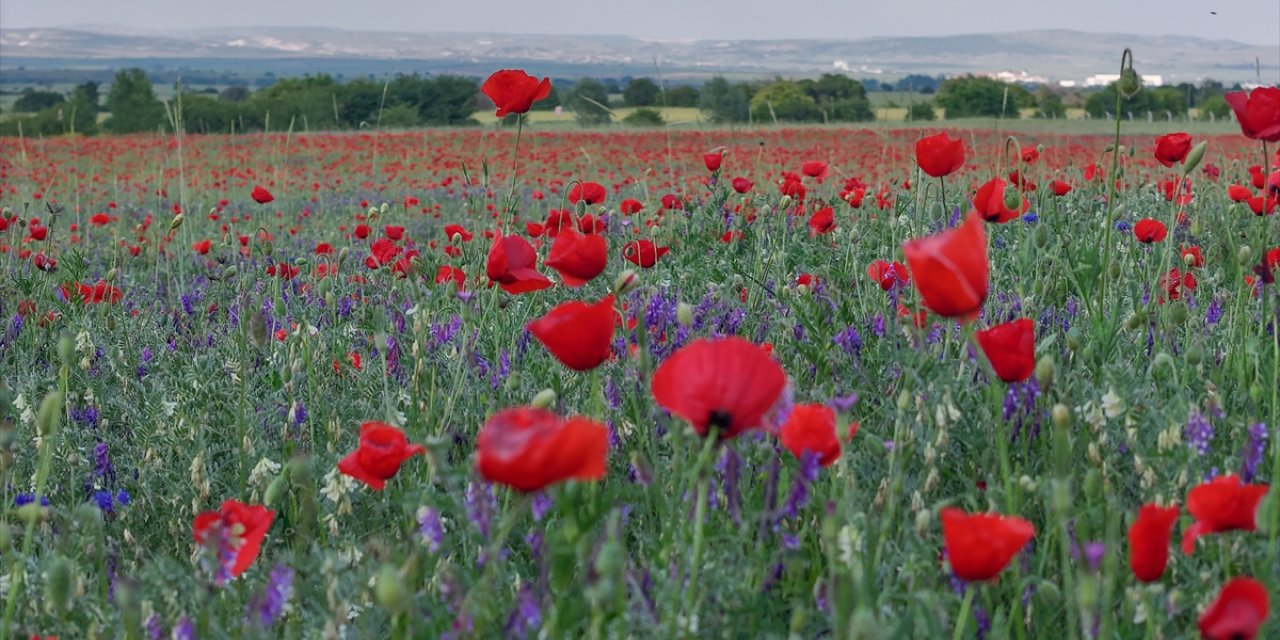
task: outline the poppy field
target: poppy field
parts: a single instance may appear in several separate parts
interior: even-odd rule
[[[1280,450],[1273,434],[1280,417],[1280,226],[1280,88],[1228,95],[1242,131],[1231,135],[1003,135],[984,130],[799,128],[558,132],[515,127],[389,133],[0,139],[0,474],[3,478],[0,578],[4,638],[1266,638],[1280,635],[1273,602],[1280,589]],[[520,72],[500,71],[482,87],[502,115],[525,113],[550,87]]]

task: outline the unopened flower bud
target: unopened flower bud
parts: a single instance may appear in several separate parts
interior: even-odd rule
[[[1072,413],[1069,407],[1061,403],[1056,403],[1051,409],[1052,422],[1055,427],[1062,429],[1068,428],[1071,424],[1072,420]]]
[[[1246,245],[1241,245],[1237,250],[1236,260],[1239,265],[1246,267],[1252,264],[1252,250],[1250,246]]]
[[[58,353],[60,362],[64,365],[69,366],[74,362],[75,350],[74,342],[70,335],[63,334],[59,339],[58,344]]]
[[[551,389],[543,389],[536,394],[531,403],[534,408],[546,409],[554,405],[557,399],[557,395],[555,391]]]
[[[183,214],[177,214],[172,220],[169,226],[169,231],[171,232],[176,230],[181,227],[185,219]]]
[[[1049,355],[1045,355],[1038,360],[1035,367],[1035,376],[1037,380],[1042,388],[1047,388],[1052,385],[1056,371],[1055,364],[1053,357]]]
[[[682,325],[688,327],[693,324],[693,310],[691,306],[684,302],[679,302],[677,306],[676,314],[678,322]]]
[[[1129,98],[1133,97],[1142,87],[1142,79],[1132,67],[1127,67],[1122,71],[1121,76],[1117,83],[1117,88],[1124,97]]]
[[[269,507],[276,503],[283,494],[287,488],[288,478],[286,474],[281,474],[272,480],[264,494],[264,505]]]
[[[388,564],[381,568],[375,579],[375,597],[378,604],[390,612],[398,612],[404,609],[409,603],[411,598],[397,568]]]
[[[615,280],[613,286],[613,291],[616,296],[622,296],[638,288],[640,284],[640,280],[636,271],[628,269],[620,273]]]
[[[75,573],[74,565],[68,560],[60,555],[56,555],[50,562],[46,571],[46,596],[49,608],[56,614],[60,614],[69,610]]]
[[[63,408],[63,396],[61,392],[54,390],[44,396],[37,413],[37,422],[38,432],[43,438],[55,434],[59,425]]]
[[[1004,206],[1009,209],[1016,211],[1020,209],[1022,202],[1021,195],[1016,186],[1010,184],[1005,187],[1003,196],[1004,202]]]
[[[1192,148],[1184,160],[1183,175],[1186,176],[1196,169],[1201,162],[1207,149],[1208,141],[1201,141]]]

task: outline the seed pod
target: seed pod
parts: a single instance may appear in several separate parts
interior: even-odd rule
[[[63,396],[61,392],[55,390],[46,394],[41,403],[37,415],[37,425],[39,434],[44,438],[55,434],[59,425],[63,408]]]

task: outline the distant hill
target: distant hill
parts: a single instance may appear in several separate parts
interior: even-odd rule
[[[1262,78],[1275,82],[1280,58],[1276,47],[1176,36],[1147,36],[1055,30],[928,37],[889,37],[846,40],[664,40],[617,36],[578,36],[350,31],[320,28],[219,28],[161,33],[132,31],[110,27],[87,27],[76,29],[0,29],[0,71],[25,68],[112,67],[139,64],[153,68],[247,69],[298,72],[378,73],[408,71],[481,75],[502,66],[520,66],[545,75],[661,75],[671,78],[698,79],[721,73],[732,76],[808,76],[839,69],[860,77],[1010,72],[1056,80],[1081,80],[1095,74],[1117,73],[1121,50],[1132,48],[1139,73],[1163,76],[1166,82],[1196,81],[1208,77],[1230,82],[1254,81],[1256,60],[1261,60]]]

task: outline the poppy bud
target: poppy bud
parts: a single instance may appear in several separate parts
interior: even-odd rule
[[[1141,89],[1142,83],[1141,77],[1137,73],[1132,67],[1127,67],[1122,72],[1120,78],[1117,83],[1117,88],[1124,97],[1131,98]]]
[[[37,413],[37,421],[38,433],[43,437],[47,437],[56,433],[63,409],[63,394],[58,391],[52,391],[44,396]]]
[[[1122,270],[1120,265],[1118,261],[1112,261],[1108,267],[1109,271],[1109,276],[1113,279],[1119,279],[1121,275]]]
[[[930,528],[932,519],[931,512],[926,508],[916,512],[914,525],[917,535],[922,537],[926,535]]]
[[[691,326],[693,323],[693,310],[691,306],[683,301],[677,304],[677,319],[680,324],[687,327]]]
[[[640,286],[640,282],[637,272],[630,269],[621,272],[614,281],[613,290],[615,296],[621,296],[631,292]]]
[[[1055,364],[1052,356],[1046,355],[1039,359],[1035,367],[1035,376],[1037,380],[1042,388],[1047,388],[1052,385],[1055,374]]]
[[[1039,249],[1045,249],[1048,245],[1051,239],[1049,229],[1047,225],[1041,224],[1036,226],[1034,237],[1035,246]]]
[[[103,523],[102,511],[93,503],[86,503],[79,506],[73,513],[73,518],[82,532],[86,534],[86,537],[96,537],[100,531]]]
[[[1151,374],[1154,379],[1161,381],[1167,380],[1173,374],[1175,365],[1171,355],[1166,352],[1159,352],[1153,359],[1151,367]]]
[[[232,265],[223,271],[221,277],[223,280],[227,280],[235,278],[238,273],[238,266]]]
[[[1145,310],[1138,310],[1127,316],[1124,325],[1125,329],[1132,331],[1140,327],[1146,320]]]
[[[1198,366],[1203,362],[1205,354],[1203,346],[1197,343],[1190,346],[1186,351],[1185,358],[1187,363],[1192,366]]]
[[[50,609],[55,613],[63,613],[69,609],[73,581],[75,574],[74,566],[66,559],[60,555],[56,555],[50,562],[46,572],[46,596]]]
[[[17,515],[20,521],[25,524],[30,525],[44,521],[47,515],[38,502],[32,502],[22,506],[17,509]]]
[[[772,211],[772,207],[767,204],[763,204],[759,209],[762,216],[768,216]]]
[[[543,389],[535,395],[531,403],[534,408],[546,409],[554,405],[557,399],[557,395],[555,391],[551,389]]]
[[[68,335],[63,334],[59,339],[58,346],[58,353],[60,362],[64,365],[69,366],[73,363],[73,359],[75,354],[73,339]]]
[[[115,280],[118,273],[117,268],[112,267],[107,273],[105,277],[105,282],[110,282]]]
[[[1017,188],[1012,184],[1010,184],[1005,187],[1003,198],[1005,207],[1016,212],[1020,209],[1022,203],[1021,196]]]
[[[1037,488],[1037,484],[1029,475],[1022,475],[1019,479],[1019,485],[1025,490],[1029,492],[1035,492]]]
[[[303,266],[307,266],[309,264],[309,260],[304,257],[299,257],[294,259],[294,265],[299,267]]]
[[[262,348],[268,344],[269,338],[269,329],[265,317],[258,309],[250,313],[249,322],[251,338],[257,347]]]
[[[1240,266],[1246,267],[1252,264],[1252,249],[1247,245],[1243,245],[1238,248],[1236,257],[1237,261]]]
[[[350,247],[342,247],[339,252],[337,258],[337,262],[339,266],[343,265],[349,256],[350,252]]]
[[[296,481],[297,484],[304,486],[309,484],[312,475],[312,471],[309,458],[305,456],[295,456],[289,463],[284,473]]]
[[[1078,327],[1073,327],[1066,333],[1067,344],[1068,348],[1073,352],[1077,351],[1081,345],[1081,334]]]
[[[1264,392],[1263,391],[1263,387],[1256,380],[1251,383],[1249,391],[1250,398],[1254,403],[1258,403],[1262,402]]]
[[[1184,161],[1183,175],[1186,176],[1196,169],[1202,160],[1206,151],[1208,142],[1202,141],[1192,148],[1186,157]]]
[[[389,209],[389,205],[387,202],[383,202],[379,207],[379,211],[381,214],[385,214],[388,210]]]
[[[1103,480],[1099,471],[1095,468],[1090,468],[1086,473],[1084,483],[1084,492],[1093,499],[1100,499],[1101,491],[1103,487]]]
[[[912,401],[911,395],[908,391],[904,390],[898,395],[896,405],[899,411],[907,411],[912,405],[911,399]]]
[[[1180,301],[1173,304],[1170,310],[1170,320],[1176,325],[1181,325],[1185,323],[1188,317],[1188,312],[1185,304]]]
[[[173,219],[169,227],[170,232],[174,231],[181,227],[185,219],[183,214],[177,214]]]
[[[790,207],[792,200],[791,196],[785,195],[779,200],[779,208],[784,210]]]
[[[371,219],[376,218],[379,214],[379,209],[374,206],[370,206],[369,211],[368,209],[367,216]]]
[[[409,603],[411,598],[407,591],[403,581],[397,568],[388,564],[381,568],[375,579],[375,597],[378,604],[393,613],[403,610]]]
[[[1043,154],[1045,147],[1043,144],[1038,144],[1036,147],[1037,154]]]
[[[1056,403],[1051,410],[1052,422],[1055,427],[1062,429],[1070,427],[1072,420],[1072,414],[1070,409],[1064,404],[1060,403]]]
[[[270,240],[266,240],[261,243],[262,248],[261,250],[264,256],[269,257],[273,254],[274,249],[273,244]]]

